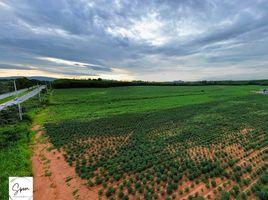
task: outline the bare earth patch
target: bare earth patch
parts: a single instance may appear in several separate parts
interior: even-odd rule
[[[60,152],[53,147],[43,135],[44,131],[40,130],[40,126],[35,125],[32,129],[38,131],[35,138],[34,154],[32,158],[32,162],[34,178],[34,199],[43,200],[63,200],[84,199],[93,200],[98,199],[98,188],[89,189],[85,184],[87,183],[76,175],[75,169],[67,164],[64,159],[62,149]]]

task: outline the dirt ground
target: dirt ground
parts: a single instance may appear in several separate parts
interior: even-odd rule
[[[44,133],[41,126],[35,125],[32,129],[38,132],[35,137],[34,154],[32,158],[32,162],[34,178],[34,199],[41,200],[65,200],[82,199],[93,200],[98,199],[98,189],[96,188],[91,189],[86,186],[86,182],[77,176],[74,168],[69,166],[64,160],[63,153],[62,151],[60,152],[52,147],[52,146],[43,135]]]
[[[87,181],[80,178],[77,175],[74,167],[70,167],[64,159],[63,154],[64,154],[63,150],[58,151],[50,144],[47,138],[43,135],[45,132],[40,125],[36,125],[31,128],[36,131],[34,149],[34,154],[32,158],[32,162],[34,177],[34,199],[41,200],[94,200],[99,199],[98,192],[101,186],[90,188],[86,185]],[[178,190],[183,190],[187,187],[190,189],[189,192],[185,192],[176,199],[187,200],[189,195],[193,196],[197,193],[207,199],[209,195],[211,199],[219,198],[220,192],[214,193],[215,190],[220,187],[226,191],[231,189],[236,183],[225,178],[223,179],[217,178],[209,179],[209,182],[215,179],[217,187],[206,188],[204,183],[200,182],[192,187],[190,186],[195,182],[187,180],[184,176],[184,183],[179,186]],[[267,147],[253,152],[245,152],[243,149],[236,145],[232,145],[224,148],[224,150],[234,157],[240,159],[235,165],[241,166],[244,164],[256,164],[252,170],[254,171],[266,161],[261,161],[261,157],[257,157],[258,154],[267,149]],[[193,158],[201,152],[204,156],[212,158],[214,155],[213,151],[205,148],[197,147],[189,150],[189,153]],[[251,180],[251,184],[242,188],[242,192],[248,190],[257,180]],[[245,173],[242,178],[250,178],[251,173]],[[131,195],[130,195],[130,200],[137,198]],[[159,195],[160,200],[164,199],[164,197]],[[232,171],[229,167],[225,170]],[[119,184],[118,182],[113,184]]]

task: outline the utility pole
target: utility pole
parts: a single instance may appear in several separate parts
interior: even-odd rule
[[[20,103],[18,101],[18,105],[19,117],[21,121],[22,119],[22,111]],[[14,87],[16,95],[16,100],[18,100],[18,94],[16,85],[16,81],[14,79]]]
[[[41,101],[41,97],[39,84],[37,85],[38,89],[39,101],[40,103]]]
[[[48,84],[49,84],[47,80],[46,84],[46,88],[47,94],[49,93],[48,88]]]

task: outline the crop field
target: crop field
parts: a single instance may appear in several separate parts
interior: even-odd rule
[[[186,86],[182,87],[156,86],[76,89],[60,89],[54,90],[50,98],[50,103],[43,115],[45,130],[49,140],[63,155],[65,160],[81,179],[85,180],[87,189],[97,192],[97,197],[101,199],[220,199],[268,199],[268,95],[256,94],[256,91],[263,88],[259,86]]]

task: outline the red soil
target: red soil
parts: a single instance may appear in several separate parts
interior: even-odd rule
[[[63,151],[60,152],[55,149],[51,150],[52,145],[48,142],[46,138],[42,137],[43,131],[39,129],[42,127],[35,125],[32,130],[39,130],[36,135],[34,151],[34,154],[32,158],[32,162],[34,177],[34,199],[41,200],[65,200],[82,199],[93,200],[98,199],[98,192],[97,188],[90,189],[85,185],[86,181],[83,180],[77,176],[74,168],[69,166],[65,161],[63,155]],[[73,179],[66,181],[66,177],[70,177]]]

